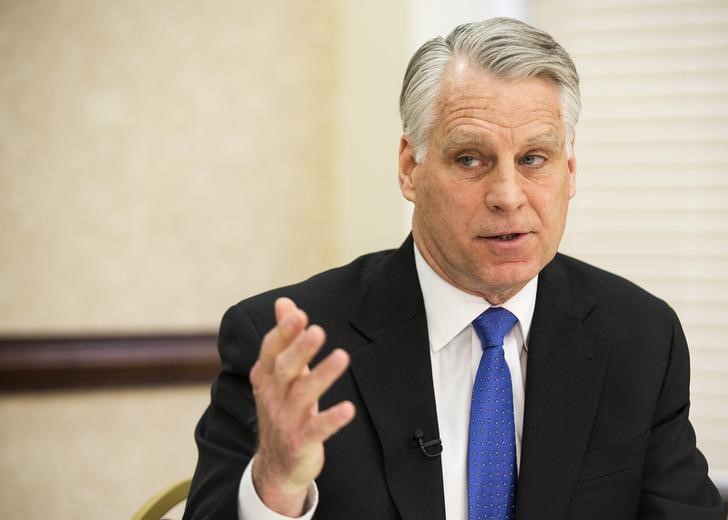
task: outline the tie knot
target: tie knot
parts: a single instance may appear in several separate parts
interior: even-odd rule
[[[500,307],[491,307],[476,318],[472,323],[479,338],[483,349],[502,346],[505,335],[511,330],[518,320],[511,312],[504,308]]]

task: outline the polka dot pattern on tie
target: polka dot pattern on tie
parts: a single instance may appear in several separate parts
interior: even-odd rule
[[[468,457],[468,492],[469,520],[512,520],[515,515],[515,502],[517,487],[517,477],[512,387],[510,373],[505,359],[503,345],[504,337],[519,320],[511,313],[502,307],[491,307],[473,321],[473,326],[480,340],[483,351],[474,383],[471,403]]]

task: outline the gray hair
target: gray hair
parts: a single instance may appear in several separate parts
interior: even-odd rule
[[[533,77],[547,77],[554,81],[559,88],[563,118],[566,130],[566,145],[569,156],[573,155],[572,143],[575,129],[581,107],[578,73],[570,56],[550,35],[523,22],[509,18],[494,18],[485,21],[459,25],[446,38],[436,37],[423,44],[412,57],[406,71],[400,96],[400,111],[404,132],[410,139],[415,151],[415,159],[419,162],[424,158],[430,130],[434,124],[434,108],[446,67],[454,57],[461,57],[486,71],[506,80],[515,80]]]

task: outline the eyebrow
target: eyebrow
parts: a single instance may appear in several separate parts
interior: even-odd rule
[[[450,135],[445,141],[443,149],[447,151],[464,146],[470,145],[480,147],[494,148],[493,144],[488,138],[484,138],[482,134],[478,134],[470,132],[459,132]],[[542,146],[553,146],[559,148],[564,146],[564,141],[558,133],[549,130],[533,136],[524,143],[524,148],[530,148]]]
[[[549,131],[542,134],[533,137],[526,141],[525,146],[527,148],[533,147],[535,146],[550,145],[561,148],[560,147],[564,146],[564,141],[560,135],[551,131]]]
[[[493,146],[492,142],[488,139],[483,137],[483,135],[469,132],[457,132],[459,133],[450,134],[444,141],[443,149],[447,151],[465,146],[484,147],[492,148]]]

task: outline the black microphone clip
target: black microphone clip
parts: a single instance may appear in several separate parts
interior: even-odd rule
[[[414,438],[417,442],[421,451],[426,457],[431,458],[436,458],[440,456],[443,450],[442,442],[439,438],[429,441],[423,441],[424,434],[421,429],[417,429],[414,433]],[[431,448],[434,447],[434,449],[431,453],[427,448]]]

